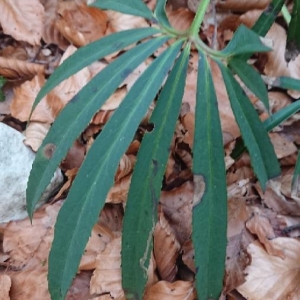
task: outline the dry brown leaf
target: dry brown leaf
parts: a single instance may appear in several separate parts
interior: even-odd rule
[[[176,262],[179,254],[180,246],[176,238],[172,229],[168,223],[162,212],[159,212],[159,220],[155,227],[154,232],[154,255],[158,271],[161,279],[166,281],[171,282],[175,279],[177,272],[177,267]]]
[[[93,273],[90,284],[90,294],[101,294],[109,291],[111,297],[114,299],[125,300],[125,296],[122,288],[121,281],[121,237],[117,236],[109,243],[108,243],[104,251],[100,252],[97,256],[96,261],[96,268]],[[99,296],[99,300],[103,298]]]
[[[108,20],[106,12],[103,11],[95,7],[91,7],[84,5],[77,5],[74,1],[70,7],[70,2],[60,2],[59,5],[58,12],[61,17],[60,19],[56,21],[56,27],[62,34],[66,39],[78,47],[83,46],[104,36],[105,32],[107,28],[107,24]]]
[[[75,178],[76,174],[77,176],[78,169],[76,168],[72,169],[70,169],[65,172],[65,177],[66,175],[68,179],[67,180],[63,185],[56,195],[55,196],[53,200],[53,202],[61,198],[65,191],[67,191],[70,187]]]
[[[290,237],[294,237],[296,238],[300,236],[300,217],[295,217],[283,215],[277,215],[277,217],[279,224],[280,228],[282,231],[282,232],[286,234]]]
[[[194,18],[195,14],[186,8],[180,8],[176,10],[173,10],[167,9],[167,14],[171,25],[177,30],[183,31],[187,30],[190,26]]]
[[[43,140],[48,132],[50,128],[50,124],[37,122],[30,122],[26,129],[25,133],[25,137],[24,144],[30,147],[31,147],[32,150],[36,152],[42,143]]]
[[[115,203],[113,204],[120,203],[126,203],[128,193],[131,180],[131,175],[126,175],[128,176],[124,177],[114,184],[109,191],[107,196],[106,199],[106,203]]]
[[[23,270],[22,272],[18,272],[8,271],[7,274],[11,277],[12,283],[10,294],[12,300],[25,300],[32,299],[51,300],[50,295],[48,291],[47,270],[47,266],[41,267],[43,266],[37,266],[28,270]]]
[[[152,286],[148,289],[147,290],[144,297],[144,300],[184,300],[192,300],[197,299],[192,282],[182,281],[176,281],[172,283],[171,283],[164,281],[159,281],[159,282]]]
[[[187,267],[192,271],[195,273],[196,271],[194,257],[194,250],[193,243],[191,239],[189,239],[183,244],[182,249],[182,260]]]
[[[276,256],[280,257],[284,259],[284,254],[281,248],[277,248],[271,241],[276,238],[276,236],[272,227],[268,219],[258,211],[258,212],[255,212],[253,216],[247,221],[246,226],[251,233],[257,235],[257,236],[259,240],[265,247],[269,255]]]
[[[106,246],[113,238],[113,234],[107,227],[96,224],[93,228],[92,231],[91,235],[86,246],[84,254],[81,259],[79,266],[79,271],[86,270],[94,270],[96,267],[96,259],[97,255],[99,252],[103,252],[105,250]]]
[[[281,135],[277,133],[270,133],[269,135],[272,143],[274,147],[276,155],[278,159],[282,159],[283,158],[291,155],[297,151],[297,148],[293,142],[292,142],[283,135]]]
[[[85,157],[86,152],[88,147],[77,139],[69,150],[66,156],[62,161],[60,166],[62,170],[79,169]]]
[[[106,227],[110,229],[111,231],[116,232],[121,232],[123,223],[122,224],[124,213],[124,209],[122,204],[113,204],[107,203],[101,211],[100,216],[98,222],[98,224]]]
[[[119,181],[120,180],[124,177],[131,173],[134,167],[136,160],[136,156],[134,155],[130,155],[124,154],[121,158],[115,177],[115,181]]]
[[[278,177],[280,178],[270,180],[267,186],[265,193],[263,193],[259,185],[257,183],[255,186],[261,197],[264,203],[270,208],[276,212],[281,214],[285,214],[289,215],[298,216],[300,215],[300,200],[299,196],[293,194],[291,190],[291,186],[292,174],[288,174]]]
[[[20,80],[21,79],[27,79],[32,77],[40,73],[43,74],[44,72],[44,66],[39,64],[29,62],[21,60],[0,57],[0,75],[1,75],[6,78],[13,80],[14,79]]]
[[[191,231],[192,210],[194,193],[194,188],[192,182],[186,182],[181,186],[169,191],[162,191],[160,201],[164,214],[169,221],[170,225],[173,229],[176,237],[180,244],[183,244],[190,237]]]
[[[109,11],[106,11],[108,19],[108,29],[107,29],[109,33],[117,32],[126,30],[131,29],[143,27],[149,27],[149,25],[144,18],[136,16],[124,14],[116,11],[107,10]]]
[[[30,267],[39,266],[47,261],[49,251],[51,246],[53,235],[53,228],[57,214],[62,204],[61,202],[57,202],[53,205],[46,205],[41,209],[35,212],[34,217],[34,221],[31,225],[31,221],[27,218],[23,220],[11,222],[7,224],[4,231],[3,248],[4,253],[8,253],[10,256],[10,265],[17,269],[20,268],[27,267],[30,263]]]
[[[0,290],[1,292],[0,296],[0,300],[10,300],[9,292],[11,287],[11,279],[8,275],[4,274],[0,274]]]
[[[13,100],[11,104],[11,112],[12,116],[18,119],[23,122],[28,121],[29,116],[35,99],[38,93],[43,85],[45,81],[44,76],[40,74],[36,75],[31,81],[27,81],[20,85],[14,88],[14,96]],[[47,103],[46,98],[43,98],[34,111],[31,117],[31,121],[34,121],[44,123],[48,123],[48,124],[52,123],[54,119],[50,108]]]
[[[25,0],[21,1],[15,0],[4,0],[0,2],[0,8],[1,12],[0,17],[0,22],[2,27],[5,34],[10,35],[14,38],[19,41],[24,41],[30,43],[28,44],[36,45],[40,44],[40,41],[42,34],[44,19],[44,9],[42,5],[39,0]]]
[[[273,23],[272,27],[271,27],[266,36],[266,38],[271,39],[273,43],[273,51],[268,52],[263,55],[266,57],[266,63],[264,67],[264,71],[267,76],[276,77],[282,76],[286,76],[291,77],[296,79],[300,79],[300,55],[294,60],[287,63],[284,56],[285,54],[285,47],[286,35],[286,31],[283,27],[276,23]],[[240,17],[240,20],[249,27],[253,25],[261,13],[261,10],[251,10],[246,13]],[[299,98],[300,92],[298,91],[289,91],[290,95],[295,98]]]
[[[64,50],[68,47],[69,43],[69,42],[58,30],[55,25],[56,20],[60,19],[57,13],[58,1],[59,0],[46,0],[48,1],[43,1],[43,3],[45,11],[45,20],[42,37],[45,42],[49,44],[55,44],[60,48]]]
[[[264,9],[270,2],[270,0],[250,0],[252,1],[246,0],[218,0],[215,6],[219,9],[230,10],[236,12],[244,12],[249,10],[258,9]]]
[[[257,241],[249,245],[247,249],[252,258],[251,263],[246,269],[245,272],[247,274],[245,283],[236,289],[246,298],[250,300],[254,300],[263,299],[267,300],[280,299],[287,299],[296,300],[300,298],[300,287],[299,283],[300,271],[300,242],[296,239],[280,237],[270,241],[274,247],[281,249],[284,254],[284,259],[277,256],[272,256],[267,253],[261,244]]]
[[[101,110],[104,111],[110,110],[114,110],[119,107],[120,104],[126,95],[127,93],[127,89],[124,87],[122,87],[118,89],[106,100],[106,102],[101,106]]]
[[[71,99],[89,82],[90,78],[90,74],[89,69],[86,67],[62,82],[52,90],[52,91],[47,97],[47,101],[52,110],[54,116],[56,117],[58,114]],[[70,45],[65,52],[61,59],[60,64],[77,50],[77,48],[72,45]]]

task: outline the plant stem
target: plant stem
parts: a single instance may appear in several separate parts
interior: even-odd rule
[[[198,36],[200,27],[204,17],[206,11],[209,4],[210,0],[202,0],[199,5],[197,10],[196,15],[191,26],[189,30],[190,32],[190,36],[194,37],[197,36]]]
[[[291,20],[291,16],[288,10],[286,5],[283,5],[281,11],[282,14],[284,19],[287,24],[288,26]]]

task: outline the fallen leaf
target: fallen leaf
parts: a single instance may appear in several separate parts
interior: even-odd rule
[[[300,271],[300,243],[297,239],[280,237],[270,241],[273,245],[273,246],[282,250],[284,254],[284,258],[269,255],[258,241],[250,244],[247,249],[248,252],[251,256],[251,264],[246,268],[245,273],[247,274],[245,283],[236,289],[248,300],[267,299],[288,299],[295,300],[300,298],[300,287],[299,283]]]

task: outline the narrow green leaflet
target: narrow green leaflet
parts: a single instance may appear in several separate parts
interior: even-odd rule
[[[110,64],[101,72],[94,77],[70,102],[58,116],[47,135],[37,153],[34,161],[27,188],[27,210],[30,216],[32,216],[34,208],[51,179],[57,167],[66,154],[74,141],[88,124],[95,113],[131,72],[160,46],[169,39],[165,37],[159,37],[139,45],[127,52]]]
[[[222,63],[217,61],[222,73],[234,115],[240,129],[242,137],[251,157],[251,163],[263,190],[265,190],[267,181],[271,178],[278,176],[281,173],[280,168],[273,146],[263,125],[250,101],[243,91],[242,89],[229,70]]]
[[[299,182],[300,168],[300,151],[298,151],[297,161],[295,167],[292,181],[292,185],[293,189],[295,184],[299,185],[300,181]],[[298,189],[299,191],[299,188]]]
[[[75,53],[64,61],[55,71],[43,87],[38,94],[36,99],[32,107],[32,112],[44,96],[48,93],[56,86],[63,81],[83,68],[91,64],[91,63],[108,55],[124,48],[129,45],[149,36],[159,33],[160,31],[156,29],[152,28],[142,28],[138,29],[133,29],[119,32],[105,37],[89,44],[83,47],[78,49]]]
[[[285,2],[285,0],[273,0],[263,12],[258,19],[254,25],[251,29],[252,31],[256,33],[260,36],[265,36],[275,21],[276,18],[280,12]],[[242,58],[245,62],[251,56],[253,52],[251,53],[245,54],[240,57],[241,60]]]
[[[2,88],[6,82],[6,79],[4,77],[0,76],[0,102],[3,102],[5,100],[5,96],[2,90]]]
[[[299,100],[289,105],[278,111],[271,116],[266,120],[263,123],[265,130],[270,131],[274,128],[282,123],[300,110],[300,102]],[[246,149],[244,143],[242,139],[238,139],[235,147],[231,154],[231,157],[236,160],[237,159],[241,156]]]
[[[49,271],[48,276],[49,288],[52,299],[59,300],[64,298],[75,274],[76,274],[80,259],[91,232],[93,226],[98,219],[99,213],[103,206],[108,192],[114,181],[114,176],[120,160],[130,143],[140,122],[158,91],[164,79],[172,65],[182,45],[182,42],[176,42],[155,60],[145,71],[139,78],[124,99],[93,144],[77,175],[67,198],[63,206],[60,211],[56,222],[54,239],[49,257]]]
[[[300,26],[300,0],[294,0],[293,3],[293,8],[291,16],[291,21],[288,28],[287,41],[285,56],[286,61],[289,61],[296,58],[299,55],[300,51],[300,36],[299,32]]]
[[[271,50],[273,50],[272,49],[264,45],[261,40],[259,35],[258,35],[244,25],[240,25],[238,29],[236,31],[233,37],[229,43],[224,50],[220,51],[225,55],[230,56],[250,53],[259,52],[267,52]]]
[[[166,1],[167,0],[158,0],[156,4],[155,10],[154,11],[154,15],[158,21],[162,26],[168,28],[173,29],[170,23],[169,22],[168,18],[165,11]]]
[[[260,16],[254,25],[251,29],[259,35],[261,36],[265,36],[275,21],[276,18],[280,12],[285,2],[285,0],[274,0],[270,2],[270,3]]]
[[[260,74],[251,66],[246,62],[245,61],[235,57],[231,57],[233,58],[229,60],[229,65],[236,73],[245,84],[253,93],[255,95],[262,101],[267,111],[269,111],[269,107],[268,92],[264,82],[263,81]]]
[[[298,79],[293,78],[289,77],[282,76],[275,79],[271,84],[275,87],[279,87],[283,89],[300,90],[300,80]]]
[[[150,20],[154,18],[152,12],[142,0],[126,0],[122,1],[118,0],[96,0],[95,2],[90,5],[101,9],[108,10],[112,10],[120,12],[126,14],[138,16],[143,17]]]
[[[199,300],[214,299],[219,299],[223,285],[223,279],[225,267],[227,217],[227,197],[223,142],[217,99],[214,87],[209,63],[206,57],[200,52],[198,77],[197,82],[197,98],[195,116],[195,129],[193,151],[193,168],[195,189],[192,226],[192,236],[195,252],[196,282],[197,295]],[[205,185],[205,189],[201,188],[201,183]]]
[[[122,259],[122,281],[123,287],[127,293],[135,295],[135,299],[142,299],[144,288],[147,281],[146,270],[148,267],[149,259],[152,249],[152,233],[157,220],[157,207],[159,200],[163,177],[169,155],[169,150],[179,112],[184,91],[190,48],[190,45],[187,45],[172,70],[160,94],[157,104],[149,122],[154,126],[153,130],[145,135],[139,150],[136,164],[133,175],[126,205],[126,211],[123,222]]]

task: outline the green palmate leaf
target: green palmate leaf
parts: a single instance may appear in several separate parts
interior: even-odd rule
[[[240,78],[253,93],[255,95],[262,101],[267,111],[269,111],[269,107],[268,92],[266,87],[259,73],[251,66],[246,62],[245,61],[238,58],[233,57],[229,62],[229,66],[235,71]]]
[[[158,0],[156,4],[155,10],[154,11],[154,15],[160,24],[164,27],[168,28],[172,28],[172,27],[169,22],[168,18],[165,11],[166,1],[167,0]]]
[[[154,126],[153,130],[144,136],[138,155],[136,164],[133,175],[126,205],[126,212],[124,217],[123,226],[122,255],[122,280],[123,288],[129,293],[135,295],[135,299],[142,299],[144,287],[147,281],[146,271],[148,267],[149,259],[152,249],[152,234],[157,218],[157,207],[159,200],[163,176],[165,171],[166,164],[169,154],[169,147],[171,142],[180,108],[184,90],[190,48],[189,44],[178,59],[163,88],[154,111],[149,122]]]
[[[63,81],[83,68],[91,64],[91,63],[108,55],[124,48],[129,45],[149,36],[159,33],[160,31],[156,29],[152,28],[142,28],[138,29],[133,29],[119,32],[105,37],[89,44],[83,47],[78,49],[75,53],[64,61],[55,71],[43,87],[38,94],[36,99],[32,107],[32,112],[44,96],[48,93],[56,86]]]
[[[92,6],[97,7],[101,9],[108,10],[112,10],[120,12],[126,14],[138,16],[143,17],[150,20],[154,18],[152,12],[142,0],[127,0],[123,1],[117,0],[96,0],[92,5]]]
[[[300,110],[300,101],[296,101],[273,114],[273,115],[263,122],[263,127],[264,125],[265,130],[270,131],[277,126],[289,118]],[[234,159],[238,159],[246,150],[244,143],[242,139],[238,139],[235,147],[230,156]]]
[[[193,168],[195,189],[194,200],[192,228],[192,238],[195,251],[196,285],[199,300],[212,299],[219,299],[223,284],[223,279],[225,267],[227,215],[227,201],[226,178],[224,159],[224,153],[220,120],[216,95],[214,87],[210,68],[206,57],[202,53],[199,62],[199,69],[197,83],[197,97],[195,117],[195,128],[193,152]],[[205,184],[205,190],[201,189],[201,184]]]
[[[261,52],[266,52],[271,50],[272,49],[268,47],[263,44],[260,38],[260,36],[255,33],[254,32],[243,25],[241,25],[236,31],[233,37],[229,43],[224,50],[220,51],[225,55],[230,56],[235,56],[248,53]]]
[[[27,211],[31,217],[35,206],[51,179],[58,165],[67,153],[73,142],[88,124],[93,116],[100,108],[108,98],[131,72],[160,46],[169,39],[166,37],[160,37],[153,40],[148,41],[135,47],[124,54],[106,67],[103,71],[98,74],[76,95],[59,115],[48,133],[36,155],[30,175],[27,190]]]
[[[249,99],[245,94],[240,86],[228,69],[221,63],[217,62],[221,70],[235,118],[240,128],[242,137],[251,157],[251,163],[263,190],[265,190],[267,181],[271,178],[278,176],[280,173],[280,167],[273,147],[266,131]]]
[[[103,206],[108,192],[114,181],[114,176],[120,159],[130,143],[141,120],[144,116],[148,107],[153,100],[181,48],[182,42],[176,42],[155,60],[139,78],[130,90],[117,110],[112,116],[102,131],[93,144],[77,175],[67,198],[59,213],[55,227],[55,234],[49,258],[49,272],[48,276],[49,288],[52,298],[57,300],[64,299],[72,280],[76,273],[79,263],[81,257],[91,232],[92,227],[98,219],[99,213]],[[131,57],[136,58],[135,54]]]
[[[289,77],[282,76],[277,78],[271,83],[273,85],[271,86],[279,87],[284,89],[299,90],[300,90],[300,80],[298,79],[293,78]]]
[[[293,6],[292,14],[291,17],[291,21],[288,28],[287,42],[285,56],[285,60],[289,61],[296,58],[299,55],[300,51],[300,0],[295,0]]]

